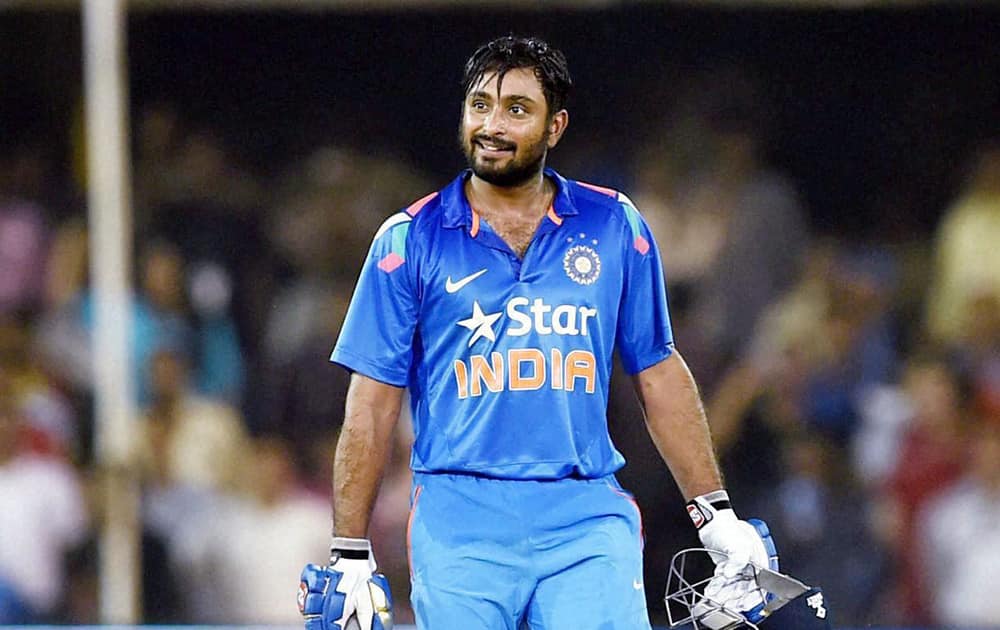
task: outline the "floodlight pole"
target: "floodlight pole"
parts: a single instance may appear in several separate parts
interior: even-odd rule
[[[138,512],[138,489],[133,466],[135,415],[132,392],[129,344],[132,326],[130,281],[132,232],[131,223],[126,69],[123,38],[125,9],[122,0],[83,0],[83,26],[91,289],[93,294],[94,316],[92,348],[95,395],[96,445],[103,509],[99,556],[100,622],[108,624],[134,624],[140,622],[139,589],[140,572]]]

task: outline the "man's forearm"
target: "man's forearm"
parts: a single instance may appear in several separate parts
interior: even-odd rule
[[[721,474],[718,467],[704,410],[696,384],[683,358],[676,351],[672,356],[635,376],[636,388],[643,402],[648,430],[656,447],[667,464],[685,499],[689,499],[722,488]]]
[[[333,476],[333,499],[334,535],[355,538],[366,538],[370,519],[391,444],[391,436],[400,411],[402,390],[354,374],[348,394],[344,422],[336,449]]]

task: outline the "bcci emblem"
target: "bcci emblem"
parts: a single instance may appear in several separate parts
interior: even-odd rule
[[[569,278],[580,285],[591,285],[597,280],[601,270],[601,261],[596,251],[587,245],[577,245],[569,248],[564,257],[563,262],[564,269]]]

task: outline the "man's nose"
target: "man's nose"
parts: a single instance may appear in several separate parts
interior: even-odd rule
[[[483,130],[490,135],[503,135],[506,130],[506,119],[502,108],[497,107],[492,110],[485,118],[483,126]]]

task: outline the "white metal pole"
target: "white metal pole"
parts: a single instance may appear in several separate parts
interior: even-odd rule
[[[123,34],[125,10],[121,0],[83,0],[83,32],[86,112],[91,285],[95,314],[92,347],[95,387],[96,443],[105,502],[100,541],[100,616],[102,623],[133,624],[139,621],[138,489],[132,466],[135,415],[133,406],[129,344],[131,325],[130,271],[131,267],[131,218],[125,71]]]

